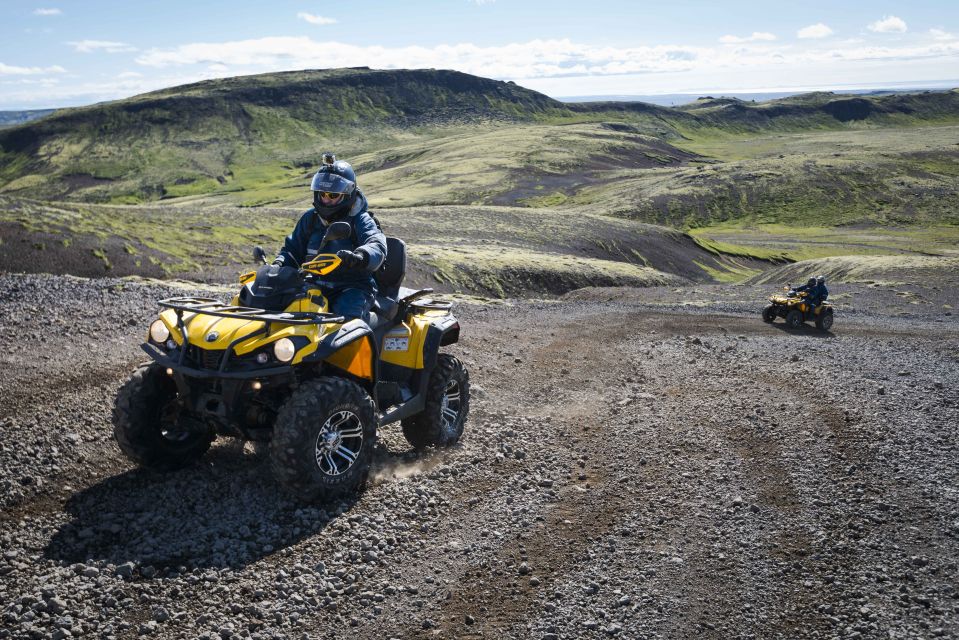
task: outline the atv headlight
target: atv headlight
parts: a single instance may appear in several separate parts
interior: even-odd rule
[[[288,362],[292,360],[296,350],[293,341],[288,338],[282,338],[274,343],[274,354],[277,359],[282,362]]]
[[[162,345],[170,336],[170,331],[163,322],[164,321],[158,319],[151,324],[149,332],[150,338],[156,343]]]

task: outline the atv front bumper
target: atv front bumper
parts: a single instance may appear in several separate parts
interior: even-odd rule
[[[155,362],[175,372],[189,377],[207,379],[253,379],[285,375],[291,374],[293,367],[289,365],[276,366],[265,368],[234,371],[224,371],[192,367],[182,364],[176,359],[170,357],[155,345],[149,343],[145,343],[140,346]]]

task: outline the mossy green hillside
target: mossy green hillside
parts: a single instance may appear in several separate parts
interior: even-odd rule
[[[800,282],[812,275],[824,275],[828,282],[848,282],[896,284],[935,282],[942,286],[959,286],[959,257],[917,256],[835,256],[804,261],[768,270],[748,281],[754,284],[776,284]]]
[[[603,208],[607,213],[683,228],[694,228],[732,221],[753,223],[825,226],[860,224],[959,224],[959,183],[954,173],[959,151],[954,142],[959,134],[957,125],[866,131],[821,132],[689,141],[680,146],[711,159],[713,163],[617,172],[606,181],[579,189],[563,206]]]
[[[727,223],[693,230],[689,233],[701,246],[714,249],[726,255],[741,255],[775,260],[777,256],[791,262],[835,256],[858,255],[865,256],[896,255],[959,256],[959,225],[920,225],[898,226],[874,225],[839,226],[830,227]]]
[[[671,145],[686,138],[694,143],[758,133],[840,130],[955,122],[959,111],[959,94],[952,92],[905,96],[855,97],[818,94],[756,104],[714,99],[677,110],[638,103],[564,104],[516,85],[449,71],[372,71],[364,68],[279,73],[214,80],[159,91],[116,102],[59,111],[42,119],[0,132],[0,190],[36,198],[131,203],[183,197],[224,196],[227,203],[254,206],[288,202],[285,186],[316,165],[322,151],[333,148],[342,156],[373,155],[386,183],[408,163],[411,175],[429,168],[440,188],[430,188],[432,202],[496,202],[498,196],[512,203],[553,206],[583,184],[574,171],[559,171],[569,179],[547,184],[548,193],[515,193],[508,183],[503,191],[463,174],[464,167],[493,172],[512,145],[439,173],[423,158],[387,160],[387,151],[407,145],[427,147],[446,137],[453,144],[485,146],[492,130],[534,124],[555,126],[544,142],[575,159],[584,137],[579,125],[600,125],[624,135],[647,136]],[[667,163],[679,153],[673,148],[652,149],[644,158],[626,153],[612,163],[616,167],[632,157],[634,168]],[[545,164],[545,179],[557,176],[557,159],[531,157],[528,166],[535,172]],[[531,133],[528,129],[515,132],[520,139]],[[399,193],[396,203],[410,202]],[[446,200],[442,184],[449,184]],[[257,178],[254,169],[267,172]]]
[[[589,286],[659,286],[686,282],[682,278],[648,267],[632,263],[490,245],[484,246],[438,244],[413,244],[410,248],[411,258],[436,281],[438,288],[455,292],[480,292],[496,297],[507,297],[532,292],[547,294],[562,294],[571,290]]]
[[[205,270],[243,262],[254,244],[274,245],[289,232],[295,220],[282,214],[264,215],[239,209],[221,209],[209,208],[199,212],[185,212],[170,208],[52,203],[0,197],[0,223],[15,225],[27,233],[49,235],[60,238],[60,252],[70,253],[76,239],[82,238],[94,244],[97,258],[106,261],[110,259],[105,249],[106,243],[119,244],[119,249],[130,255],[145,254],[167,275],[187,273],[202,274]],[[7,256],[11,261],[3,267],[15,271],[28,265],[18,263],[19,256]]]
[[[565,112],[561,103],[515,85],[449,71],[376,71],[353,69],[295,72],[209,81],[82,108],[62,110],[47,118],[0,132],[0,183],[11,183],[29,174],[48,177],[40,189],[32,182],[31,195],[49,198],[71,196],[99,202],[124,196],[152,200],[179,193],[172,185],[229,181],[232,166],[315,166],[322,151],[333,147],[352,155],[365,149],[382,148],[405,138],[410,127],[438,128],[484,119],[544,118],[555,112]],[[7,191],[23,191],[22,186],[7,184]],[[256,182],[240,184],[242,188],[256,187]]]
[[[444,289],[495,295],[513,294],[520,290],[556,293],[592,283],[647,284],[676,278],[694,281],[708,281],[718,274],[739,279],[746,270],[758,268],[755,261],[735,259],[702,249],[688,235],[666,228],[586,212],[573,217],[557,210],[490,206],[425,206],[380,210],[379,217],[387,234],[405,239],[412,255],[411,273],[424,287],[439,283]],[[109,263],[112,274],[141,273],[140,266],[167,276],[216,281],[231,280],[238,272],[250,269],[250,248],[258,243],[271,255],[279,250],[303,209],[169,206],[127,206],[39,202],[0,196],[0,240],[17,250],[5,251],[0,262],[0,269],[13,270],[41,267],[83,274],[104,272],[90,267]],[[32,245],[46,243],[42,251]]]

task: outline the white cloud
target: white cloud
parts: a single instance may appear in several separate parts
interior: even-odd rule
[[[731,35],[725,35],[720,38],[719,41],[724,44],[735,44],[759,41],[772,41],[776,40],[776,36],[774,34],[766,32],[754,32],[749,36],[742,37]]]
[[[502,79],[529,79],[640,74],[693,73],[748,73],[756,69],[802,69],[809,65],[856,64],[882,61],[899,64],[909,60],[954,63],[959,56],[959,40],[881,47],[829,41],[830,45],[799,48],[787,45],[742,43],[738,46],[697,47],[684,45],[623,48],[581,44],[568,40],[536,40],[499,46],[480,47],[466,42],[453,45],[390,47],[375,45],[361,46],[301,37],[270,37],[229,42],[188,44],[169,49],[152,49],[141,53],[135,62],[146,67],[166,67],[203,65],[220,74],[227,64],[232,74],[301,69],[367,66],[380,69],[431,68],[452,69],[481,76]]]
[[[143,77],[143,74],[138,72],[132,71],[125,71],[118,74],[117,78],[121,79],[125,79],[138,78]]]
[[[311,24],[318,25],[329,25],[338,23],[336,19],[303,12],[297,13],[297,17]]]
[[[64,73],[57,88],[46,90],[39,83],[47,73],[63,72],[63,68],[23,68],[0,65],[0,85],[28,79],[38,81],[34,88],[0,91],[0,107],[11,108],[89,103],[212,78],[301,69],[366,66],[378,69],[450,69],[492,78],[514,80],[520,85],[558,96],[657,93],[709,93],[770,87],[804,87],[808,89],[859,85],[878,88],[895,86],[895,81],[908,79],[915,86],[940,86],[937,81],[954,77],[959,53],[959,38],[939,41],[931,38],[876,47],[865,42],[832,39],[804,41],[803,47],[790,43],[761,42],[699,47],[686,45],[622,48],[582,44],[569,40],[538,40],[486,47],[466,43],[421,47],[356,46],[306,37],[277,37],[223,42],[186,44],[175,48],[142,50],[136,59],[143,77],[129,75],[93,83]]]
[[[804,27],[797,31],[797,37],[801,39],[817,39],[827,37],[834,33],[832,29],[827,25],[821,22]]]
[[[901,33],[907,31],[907,25],[902,19],[896,16],[885,16],[880,20],[876,21],[867,26],[870,31],[881,33],[887,33],[896,32]]]
[[[44,16],[54,16],[61,15],[62,11],[58,8],[38,8],[33,11],[33,15]]]
[[[941,41],[946,41],[954,39],[956,37],[951,33],[947,32],[941,29],[933,28],[929,30],[929,34],[936,40]]]
[[[54,73],[63,73],[67,70],[58,65],[47,67],[24,67],[8,65],[0,62],[0,75],[38,75]]]
[[[116,53],[136,51],[136,48],[129,44],[121,42],[90,40],[83,40],[81,41],[71,41],[66,44],[72,45],[77,52],[86,53],[91,53],[100,51],[108,53]]]
[[[482,47],[467,43],[453,45],[389,47],[375,45],[361,46],[312,39],[308,37],[268,37],[259,39],[214,43],[193,43],[170,49],[153,49],[142,53],[135,61],[141,65],[155,67],[201,64],[220,64],[269,70],[302,68],[364,66],[380,68],[437,68],[454,69],[483,76],[503,78],[669,71],[679,71],[696,66],[702,53],[713,50],[686,46],[663,46],[626,49],[576,44],[568,40],[537,40],[500,46]]]

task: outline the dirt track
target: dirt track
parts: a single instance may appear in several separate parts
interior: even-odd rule
[[[415,457],[396,430],[383,433],[374,483],[355,503],[299,505],[272,482],[265,454],[226,443],[215,447],[203,465],[165,477],[135,470],[120,456],[110,436],[109,413],[113,392],[141,356],[136,346],[161,287],[38,276],[6,276],[0,283],[0,357],[8,373],[0,383],[0,482],[5,488],[0,519],[1,637],[67,637],[65,632],[130,637],[533,637],[927,637],[959,635],[959,592],[954,585],[959,555],[959,323],[938,304],[955,293],[914,288],[910,305],[894,292],[848,287],[832,335],[760,322],[761,287],[577,291],[568,301],[459,307],[464,341],[453,350],[469,365],[476,393],[464,441],[453,450]],[[46,333],[33,326],[41,311],[58,331]],[[108,330],[96,330],[101,313],[110,321]]]

